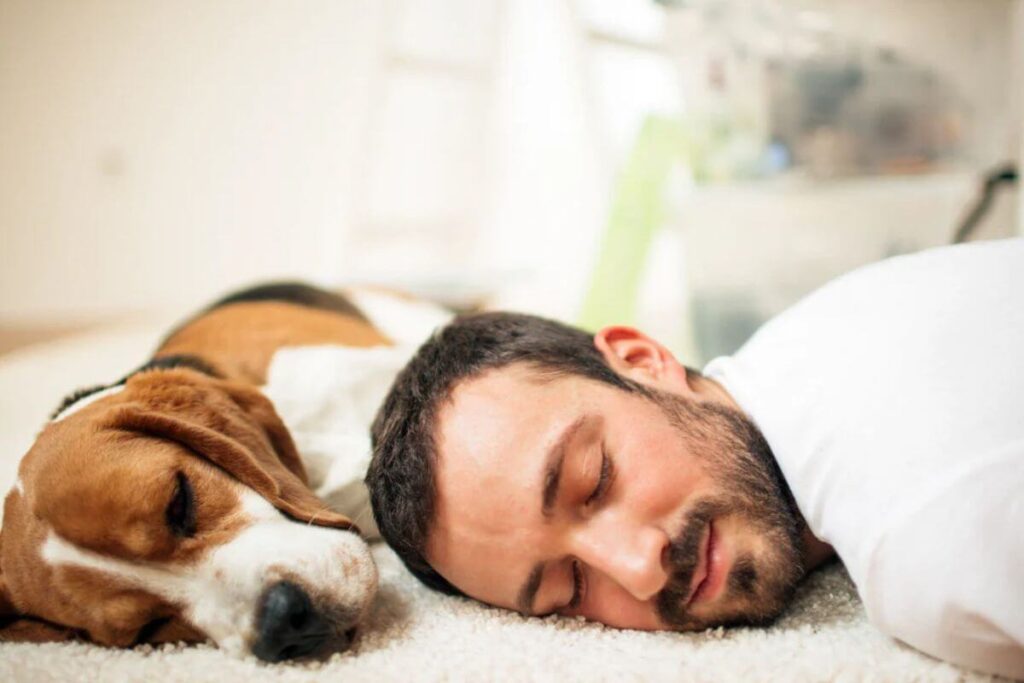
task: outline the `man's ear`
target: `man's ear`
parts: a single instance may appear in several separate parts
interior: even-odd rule
[[[677,361],[671,351],[637,329],[627,326],[616,325],[602,328],[594,335],[594,344],[604,357],[609,366],[619,374],[650,387],[679,394],[689,394],[694,392],[688,381],[685,367]]]
[[[73,630],[46,622],[21,613],[14,604],[10,596],[8,586],[0,569],[0,642],[57,642],[71,640],[77,638],[77,633]],[[2,530],[0,530],[0,545],[2,545]]]

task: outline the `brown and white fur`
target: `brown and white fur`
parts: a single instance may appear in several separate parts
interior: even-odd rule
[[[323,345],[368,348],[391,342],[345,297],[302,285],[284,284],[255,288],[224,299],[177,328],[161,343],[152,361],[116,384],[71,398],[43,429],[21,463],[17,483],[6,498],[0,545],[0,640],[46,641],[82,638],[105,645],[211,640],[225,650],[273,661],[345,649],[376,593],[377,573],[367,546],[350,518],[329,507],[309,489],[306,468],[287,427],[262,389],[274,355],[286,348]]]

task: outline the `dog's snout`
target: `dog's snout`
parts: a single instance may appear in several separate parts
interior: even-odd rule
[[[306,592],[296,584],[286,581],[282,581],[273,585],[264,593],[257,616],[257,637],[252,649],[254,654],[265,661],[278,662],[311,654],[321,648],[331,634],[330,626],[323,616],[315,608]],[[349,638],[341,645],[347,649]]]

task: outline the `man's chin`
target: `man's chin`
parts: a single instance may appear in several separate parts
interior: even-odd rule
[[[662,615],[662,621],[669,624],[666,629],[681,631],[698,631],[721,626],[763,626],[771,624],[781,615],[792,600],[796,583],[791,577],[776,577],[775,581],[765,584],[753,569],[750,559],[740,558],[729,569],[724,586],[718,594],[703,601],[681,606],[683,614],[671,622]]]
[[[665,630],[672,630],[682,632],[704,631],[710,628],[725,627],[759,627],[771,625],[785,610],[785,605],[769,609],[744,607],[746,608],[724,608],[720,613],[703,617],[695,615],[688,616],[677,625],[673,626],[665,626]]]

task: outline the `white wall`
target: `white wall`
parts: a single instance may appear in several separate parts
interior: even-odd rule
[[[179,0],[3,0],[0,11],[0,320],[86,318],[145,307],[190,305],[225,287],[275,274],[336,278],[354,258],[344,248],[353,180],[362,170],[353,166],[367,109],[365,99],[381,5],[373,0],[306,0],[300,7],[289,0],[231,1]]]
[[[188,308],[224,289],[262,278],[292,276],[328,281],[389,278],[400,283],[479,277],[489,287],[512,271],[524,274],[530,283],[522,297],[512,287],[502,302],[571,318],[586,280],[590,251],[602,228],[610,173],[597,157],[599,144],[584,92],[579,23],[570,3],[545,0],[421,0],[207,1],[107,0],[66,1],[6,0],[0,11],[0,324],[87,320],[145,308]]]
[[[1017,151],[1016,159],[1018,170],[1018,178],[1024,169],[1024,0],[1015,0],[1011,25],[1011,34],[1019,37],[1013,44],[1012,68],[1013,82],[1009,85],[1012,96],[1012,112],[1016,112],[1017,119],[1015,129],[1016,140],[1014,146]],[[1020,199],[1024,192],[1020,188],[1024,185],[1024,181],[1019,180],[1017,194],[1017,234],[1024,237],[1024,201]]]
[[[229,287],[269,277],[402,279],[409,274],[452,284],[467,279],[507,285],[506,272],[521,273],[494,303],[570,318],[575,317],[605,220],[617,166],[647,111],[663,111],[679,100],[674,72],[657,45],[666,40],[663,9],[643,0],[428,0],[0,0],[0,325],[85,321],[145,308],[188,308]],[[976,44],[986,66],[999,61],[1006,35],[985,43],[983,27],[952,27],[958,51]],[[944,12],[994,23],[1005,0],[972,15],[968,0],[935,0]],[[961,71],[966,94],[991,87],[992,69],[976,75],[967,59]],[[850,22],[888,16],[884,0],[870,0],[870,11],[847,14]],[[999,105],[991,136],[1000,150],[1010,110]],[[929,0],[907,3],[909,18],[926,17]],[[880,36],[896,30],[882,21]]]
[[[519,0],[509,3],[504,24],[504,42],[497,72],[494,130],[497,134],[494,154],[495,190],[486,207],[476,254],[477,261],[519,276],[503,290],[495,304],[504,307],[527,308],[543,314],[571,319],[576,313],[590,271],[596,239],[603,229],[611,180],[599,154],[599,135],[592,111],[587,108],[583,38],[569,3],[546,0]]]

